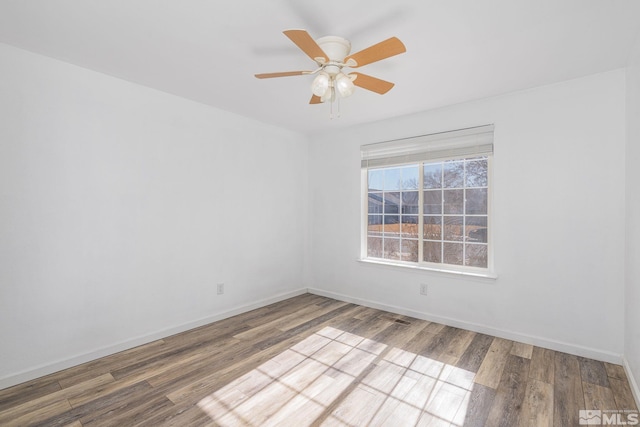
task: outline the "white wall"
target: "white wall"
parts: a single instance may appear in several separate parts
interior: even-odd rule
[[[625,71],[619,70],[562,83],[380,122],[313,138],[310,145],[310,206],[311,246],[308,283],[316,292],[393,310],[605,360],[620,362],[623,351],[625,204]],[[495,149],[493,174],[495,259],[498,280],[474,279],[359,263],[361,206],[360,189],[359,146],[364,144],[491,123],[495,124]],[[429,284],[429,297],[419,296],[419,283]]]
[[[307,141],[303,136],[107,76],[0,44],[0,388],[224,315],[245,305],[260,304],[302,291],[304,238],[307,228],[305,216],[299,213],[306,205],[306,177]],[[215,295],[218,281],[227,284],[224,296]]]
[[[615,362],[623,352],[637,379],[640,359],[639,327],[640,269],[635,261],[638,257],[640,199],[631,185],[639,180],[640,66],[622,70],[317,136],[309,146],[303,136],[130,83],[0,44],[0,388],[173,332],[299,292],[306,282],[316,292]],[[494,173],[495,249],[498,280],[472,279],[425,272],[414,272],[359,263],[360,197],[359,146],[363,144],[490,123],[496,124]],[[418,296],[418,284],[429,283],[429,297]],[[225,295],[215,295],[215,283],[226,283]],[[625,225],[630,237],[626,240],[626,289],[625,282]]]
[[[626,304],[625,331],[625,358],[632,375],[633,389],[637,400],[640,401],[640,260],[640,193],[639,189],[640,183],[640,37],[639,35],[635,49],[632,53],[627,71],[627,129],[626,174],[626,207],[627,242],[626,249],[626,289],[625,300]]]

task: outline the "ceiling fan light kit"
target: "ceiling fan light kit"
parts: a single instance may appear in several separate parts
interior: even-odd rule
[[[315,104],[328,102],[332,103],[336,98],[336,93],[343,98],[352,95],[356,86],[381,94],[388,92],[395,84],[370,76],[355,71],[345,75],[343,68],[355,68],[397,55],[406,51],[404,44],[395,36],[349,56],[352,44],[346,39],[335,36],[326,36],[315,40],[304,30],[287,30],[283,33],[288,37],[308,56],[316,62],[317,68],[312,71],[296,71],[258,74],[254,75],[259,79],[303,75],[310,75],[317,74],[311,84],[312,97],[309,103]]]

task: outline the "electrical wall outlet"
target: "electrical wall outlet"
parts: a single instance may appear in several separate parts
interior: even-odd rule
[[[420,286],[420,294],[426,296],[428,292],[428,288],[427,284],[423,283],[421,283]]]
[[[217,294],[220,295],[224,294],[224,283],[218,283],[217,286]]]

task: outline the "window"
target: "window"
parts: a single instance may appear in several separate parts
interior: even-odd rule
[[[363,194],[366,206],[363,215],[363,259],[438,269],[487,274],[492,268],[490,233],[490,171],[493,148],[493,125],[476,128],[362,146]]]

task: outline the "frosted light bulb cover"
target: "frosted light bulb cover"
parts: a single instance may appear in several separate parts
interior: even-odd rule
[[[354,93],[355,86],[349,77],[343,73],[339,73],[336,78],[336,86],[337,90],[341,97],[347,97]]]
[[[329,87],[330,80],[328,75],[325,73],[319,73],[314,79],[311,86],[312,93],[317,96],[322,97],[326,94]]]
[[[335,99],[335,91],[333,87],[329,87],[325,94],[321,98],[321,102],[333,102]]]

